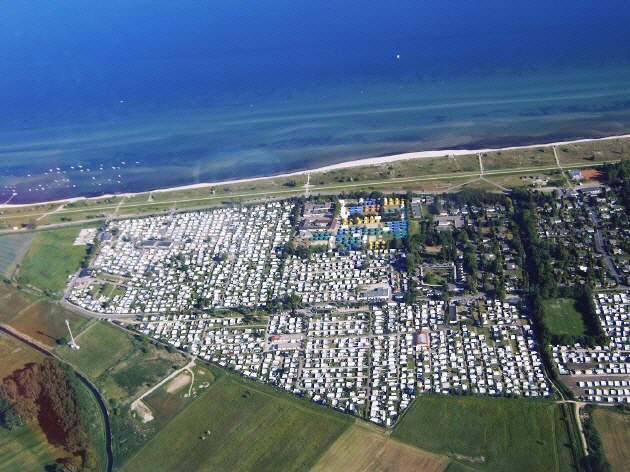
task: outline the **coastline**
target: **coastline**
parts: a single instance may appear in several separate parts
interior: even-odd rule
[[[559,146],[584,142],[602,141],[616,139],[630,138],[630,134],[611,136],[599,138],[589,138],[566,141],[519,146],[513,146],[498,148],[419,151],[386,156],[357,159],[329,165],[310,170],[305,170],[268,176],[213,182],[207,182],[136,192],[125,192],[118,194],[107,194],[94,197],[76,197],[47,201],[18,204],[0,204],[0,209],[7,209],[24,208],[33,206],[68,203],[85,200],[98,200],[115,197],[133,197],[144,194],[173,192],[207,188],[219,185],[239,184],[279,178],[283,178],[321,173],[335,170],[366,166],[376,166],[398,161],[440,157],[468,155],[490,152]]]

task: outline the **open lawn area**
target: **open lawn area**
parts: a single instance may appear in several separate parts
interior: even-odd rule
[[[23,283],[32,285],[42,290],[60,294],[66,286],[68,275],[77,271],[86,254],[88,247],[84,245],[74,246],[73,244],[82,227],[71,227],[38,232],[23,260],[17,278]]]
[[[593,413],[596,427],[599,432],[603,442],[606,457],[612,466],[612,471],[622,471],[629,470],[630,464],[630,449],[628,446],[630,443],[630,414],[626,414],[618,413],[609,409],[597,408]]]
[[[336,441],[320,459],[312,470],[314,472],[340,471],[349,472],[378,471],[407,471],[414,470],[426,472],[441,472],[446,468],[449,462],[445,456],[441,456],[407,445],[389,437],[384,434],[360,425],[353,425]]]
[[[88,323],[89,319],[68,310],[54,303],[47,300],[39,300],[21,312],[19,316],[11,321],[9,325],[13,328],[45,345],[52,347],[56,345],[58,339],[64,338],[68,339],[69,335],[64,321],[68,320],[74,335],[76,336],[84,326]]]
[[[568,298],[562,298],[558,299],[544,300],[545,316],[545,322],[550,332],[557,335],[565,334],[572,335],[581,335],[585,334],[585,328],[582,315],[577,309],[575,300]]]
[[[572,452],[566,426],[560,407],[553,402],[522,399],[441,396],[427,395],[419,397],[403,415],[393,432],[393,437],[417,447],[448,455],[451,459],[481,470],[498,471],[572,471]]]
[[[122,470],[131,471],[209,470],[256,471],[308,470],[351,424],[353,420],[343,415],[276,390],[244,379],[236,375],[217,370],[217,380],[196,400],[165,427],[135,456],[123,466]]]
[[[33,233],[24,234],[0,236],[0,275],[11,276],[16,267],[16,266],[27,251],[34,237]]]
[[[19,313],[30,305],[36,302],[37,298],[13,286],[3,282],[0,282],[0,323],[7,323],[16,317]]]
[[[72,350],[68,345],[57,348],[56,352],[74,365],[81,371],[93,378],[97,378],[106,370],[113,366],[133,349],[133,344],[128,334],[123,331],[104,322],[96,322],[90,326],[78,336],[75,337],[76,343],[80,346],[80,350]]]

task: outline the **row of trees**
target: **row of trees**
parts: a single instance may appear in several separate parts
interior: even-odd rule
[[[537,223],[533,213],[534,203],[530,193],[522,196],[519,202],[519,210],[515,215],[515,220],[518,225],[520,236],[520,244],[524,249],[529,277],[529,283],[538,293],[544,299],[548,299],[556,296],[557,292],[557,284],[553,274],[552,259],[550,251],[550,244],[546,241],[540,241],[538,234]]]

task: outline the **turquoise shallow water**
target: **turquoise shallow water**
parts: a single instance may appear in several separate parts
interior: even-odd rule
[[[458,3],[458,12],[437,1],[417,5],[407,2],[342,4],[335,15],[314,3],[295,9],[285,2],[270,3],[285,8],[282,12],[260,9],[259,3],[221,4],[217,10],[197,3],[161,4],[148,20],[141,3],[127,2],[118,5],[127,15],[107,10],[87,13],[85,7],[64,3],[55,12],[41,12],[37,31],[27,38],[19,33],[34,20],[14,6],[9,31],[0,29],[0,88],[0,201],[22,202],[145,190],[199,182],[218,181],[308,169],[347,160],[428,149],[494,147],[630,133],[630,32],[617,24],[630,10],[624,3],[582,3],[583,11],[567,12],[562,3],[544,3],[544,17],[528,3]],[[82,24],[67,21],[72,14],[82,14]],[[68,31],[53,29],[66,23]],[[88,3],[92,10],[104,7]]]

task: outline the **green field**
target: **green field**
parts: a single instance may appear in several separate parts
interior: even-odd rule
[[[566,425],[559,406],[551,402],[543,401],[472,397],[432,396],[427,395],[417,399],[394,429],[393,436],[414,446],[449,455],[451,459],[480,470],[499,471],[572,471],[572,451]]]
[[[122,470],[133,471],[208,470],[254,470],[259,471],[306,470],[313,466],[318,459],[353,422],[348,417],[265,386],[217,370],[217,379],[204,393],[157,434],[140,452],[124,465]]]
[[[66,228],[38,232],[23,260],[17,276],[20,282],[34,286],[44,291],[60,294],[66,286],[69,275],[77,271],[86,254],[88,246],[74,246],[73,244],[82,227],[70,227]]]
[[[576,335],[585,335],[585,328],[582,315],[577,309],[576,302],[574,299],[566,298],[544,300],[544,307],[546,316],[545,321],[550,332],[559,335],[563,334]]]
[[[36,302],[37,298],[20,290],[15,287],[4,282],[0,282],[0,323],[7,323],[16,317],[19,313],[30,305]]]
[[[70,338],[64,320],[68,320],[74,334],[77,335],[84,326],[88,323],[89,319],[68,310],[52,302],[42,299],[24,309],[19,316],[13,319],[9,324],[13,328],[38,341],[48,346],[55,346],[60,338]]]
[[[76,338],[76,343],[80,346],[80,350],[73,350],[68,346],[60,346],[56,352],[74,365],[81,371],[94,378],[98,377],[106,370],[113,366],[133,349],[133,344],[129,335],[119,329],[102,322],[97,322],[89,327]]]
[[[407,445],[388,436],[383,431],[360,422],[352,426],[343,434],[338,439],[317,462],[312,472],[342,471],[347,472],[375,472],[387,470],[399,471],[443,472],[449,463],[445,456],[435,454]]]
[[[630,444],[630,415],[618,413],[609,409],[599,408],[594,411],[593,415],[596,427],[600,434],[604,447],[606,457],[612,466],[612,471],[619,471],[628,470],[630,463],[630,450],[627,445]]]
[[[25,234],[0,236],[0,274],[8,277],[12,274],[20,260],[24,256],[35,236],[31,233]]]

